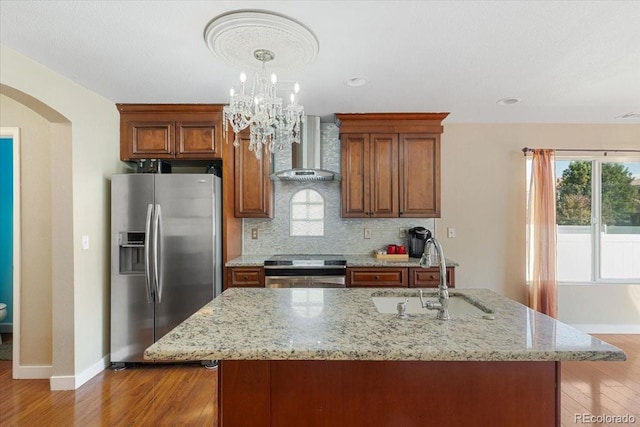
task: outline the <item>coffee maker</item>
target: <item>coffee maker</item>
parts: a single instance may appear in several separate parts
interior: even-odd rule
[[[424,251],[424,247],[426,242],[431,236],[431,232],[427,229],[423,227],[419,226],[418,227],[410,228],[408,231],[408,252],[410,257],[415,258],[421,258]]]

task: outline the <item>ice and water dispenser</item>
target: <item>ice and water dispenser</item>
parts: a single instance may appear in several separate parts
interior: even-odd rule
[[[144,274],[145,270],[144,251],[145,243],[145,232],[120,232],[118,236],[119,252],[119,270],[120,274]]]

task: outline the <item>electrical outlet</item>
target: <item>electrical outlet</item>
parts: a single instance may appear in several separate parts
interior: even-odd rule
[[[407,238],[408,228],[402,227],[400,227],[399,230],[399,238],[401,239],[405,239]]]
[[[258,228],[252,228],[251,231],[251,237],[253,240],[257,240],[258,238]]]
[[[364,238],[367,239],[371,239],[371,229],[369,228],[364,228]]]

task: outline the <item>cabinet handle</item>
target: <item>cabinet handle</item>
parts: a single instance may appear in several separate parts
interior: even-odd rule
[[[246,275],[244,275],[243,278],[243,280],[248,280],[248,276]]]
[[[378,276],[377,274],[375,277],[375,280],[379,280],[380,278],[379,274]]]

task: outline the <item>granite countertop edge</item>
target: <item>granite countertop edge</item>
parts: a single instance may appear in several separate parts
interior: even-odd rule
[[[447,361],[451,362],[478,361],[494,362],[503,361],[515,362],[522,361],[614,361],[626,361],[626,356],[619,351],[576,351],[572,352],[562,351],[532,352],[497,352],[493,351],[481,352],[438,352],[418,354],[405,353],[391,354],[376,352],[370,353],[346,352],[324,352],[320,358],[316,352],[273,352],[264,350],[259,352],[238,353],[195,351],[186,351],[179,353],[171,353],[160,350],[145,351],[145,359],[161,361],[197,361],[220,360],[286,360],[359,361]]]

